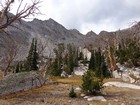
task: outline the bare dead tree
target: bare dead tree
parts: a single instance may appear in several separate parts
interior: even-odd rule
[[[15,2],[15,0],[5,0],[5,1],[3,4],[1,0],[0,2],[1,6],[0,7],[1,8],[0,13],[0,32],[3,32],[8,26],[12,26],[12,23],[15,21],[21,21],[19,20],[24,19],[31,15],[34,15],[40,13],[39,8],[38,10],[39,6],[40,0],[31,0],[32,2],[33,3],[28,3],[24,4],[23,1],[25,0],[18,0],[19,2],[18,9],[17,7],[16,14],[12,16],[10,16],[8,15],[11,10],[11,8]]]
[[[3,63],[5,64],[4,75],[7,75],[8,71],[9,70],[11,65],[15,59],[18,53],[19,49],[19,47],[20,47],[18,43],[15,39],[9,38],[5,38],[5,40],[3,44],[4,48],[2,60]]]
[[[107,45],[106,52],[107,50],[107,54],[109,61],[109,66],[112,72],[113,71],[116,69],[116,51],[117,47],[116,40],[114,37],[114,45],[110,46],[111,45]]]
[[[48,46],[48,40],[43,41],[42,39],[38,39],[37,50],[40,57],[44,57],[44,55],[45,51]]]
[[[39,74],[43,76],[44,77],[46,77],[46,70],[47,70],[49,65],[50,65],[52,57],[52,52],[54,52],[50,49],[51,50],[48,49],[49,45],[49,41],[48,40],[44,40],[40,38],[39,40],[38,38],[37,50],[39,55],[40,61],[39,70]]]
[[[116,33],[113,33],[115,37],[112,39],[112,43],[108,40],[110,39],[103,39],[102,37],[102,41],[106,44],[106,48],[105,51],[106,49],[106,54],[108,58],[109,63],[109,67],[112,73],[116,68],[116,53],[118,41],[118,37]]]

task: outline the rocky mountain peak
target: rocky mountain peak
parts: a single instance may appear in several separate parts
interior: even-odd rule
[[[76,33],[81,33],[76,29],[70,29],[71,32]]]
[[[104,35],[108,33],[107,31],[102,31],[98,34],[100,35]]]
[[[92,36],[96,36],[97,34],[91,30],[92,31],[90,31],[85,35],[88,37]]]

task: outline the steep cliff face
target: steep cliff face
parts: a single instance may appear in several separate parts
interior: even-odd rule
[[[80,33],[79,31],[73,30],[69,30],[64,27],[63,26],[52,19],[51,19],[44,21],[36,19],[32,20],[34,21],[28,22],[22,20],[19,22],[17,21],[12,24],[16,27],[8,27],[6,30],[9,35],[8,35],[5,33],[0,33],[0,47],[1,51],[4,51],[5,46],[6,46],[9,44],[7,40],[16,40],[17,44],[21,45],[20,46],[20,53],[18,57],[20,58],[24,58],[27,56],[30,43],[31,43],[32,38],[36,38],[44,44],[46,44],[47,42],[46,54],[51,52],[49,51],[52,50],[58,43],[62,43],[67,44],[72,43],[77,46],[84,46],[86,42],[85,41],[85,36]]]

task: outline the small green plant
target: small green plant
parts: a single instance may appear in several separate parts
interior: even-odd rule
[[[77,97],[77,95],[74,91],[73,85],[69,94],[69,97],[73,98]]]

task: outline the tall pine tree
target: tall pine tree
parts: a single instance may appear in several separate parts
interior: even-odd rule
[[[36,41],[33,37],[32,42],[30,48],[29,53],[26,60],[24,65],[25,71],[27,71],[36,70],[34,71],[38,70],[37,64],[38,64],[37,60],[38,60],[37,45],[37,39]]]
[[[15,70],[17,74],[20,70],[19,64],[19,62],[16,66],[16,70]]]
[[[94,49],[91,53],[91,56],[89,64],[89,70],[95,70],[95,52]]]
[[[104,54],[102,53],[100,48],[96,51],[92,51],[91,60],[90,58],[89,66],[89,70],[93,71],[93,73],[94,71],[97,77],[103,77],[101,78],[106,77],[110,76],[109,75],[109,71],[106,63],[105,60]]]
[[[33,59],[32,63],[31,70],[35,70],[34,71],[38,70],[38,65],[37,67],[38,62],[38,58],[37,47],[37,40],[35,40],[34,45],[34,49],[32,53],[33,53]]]

